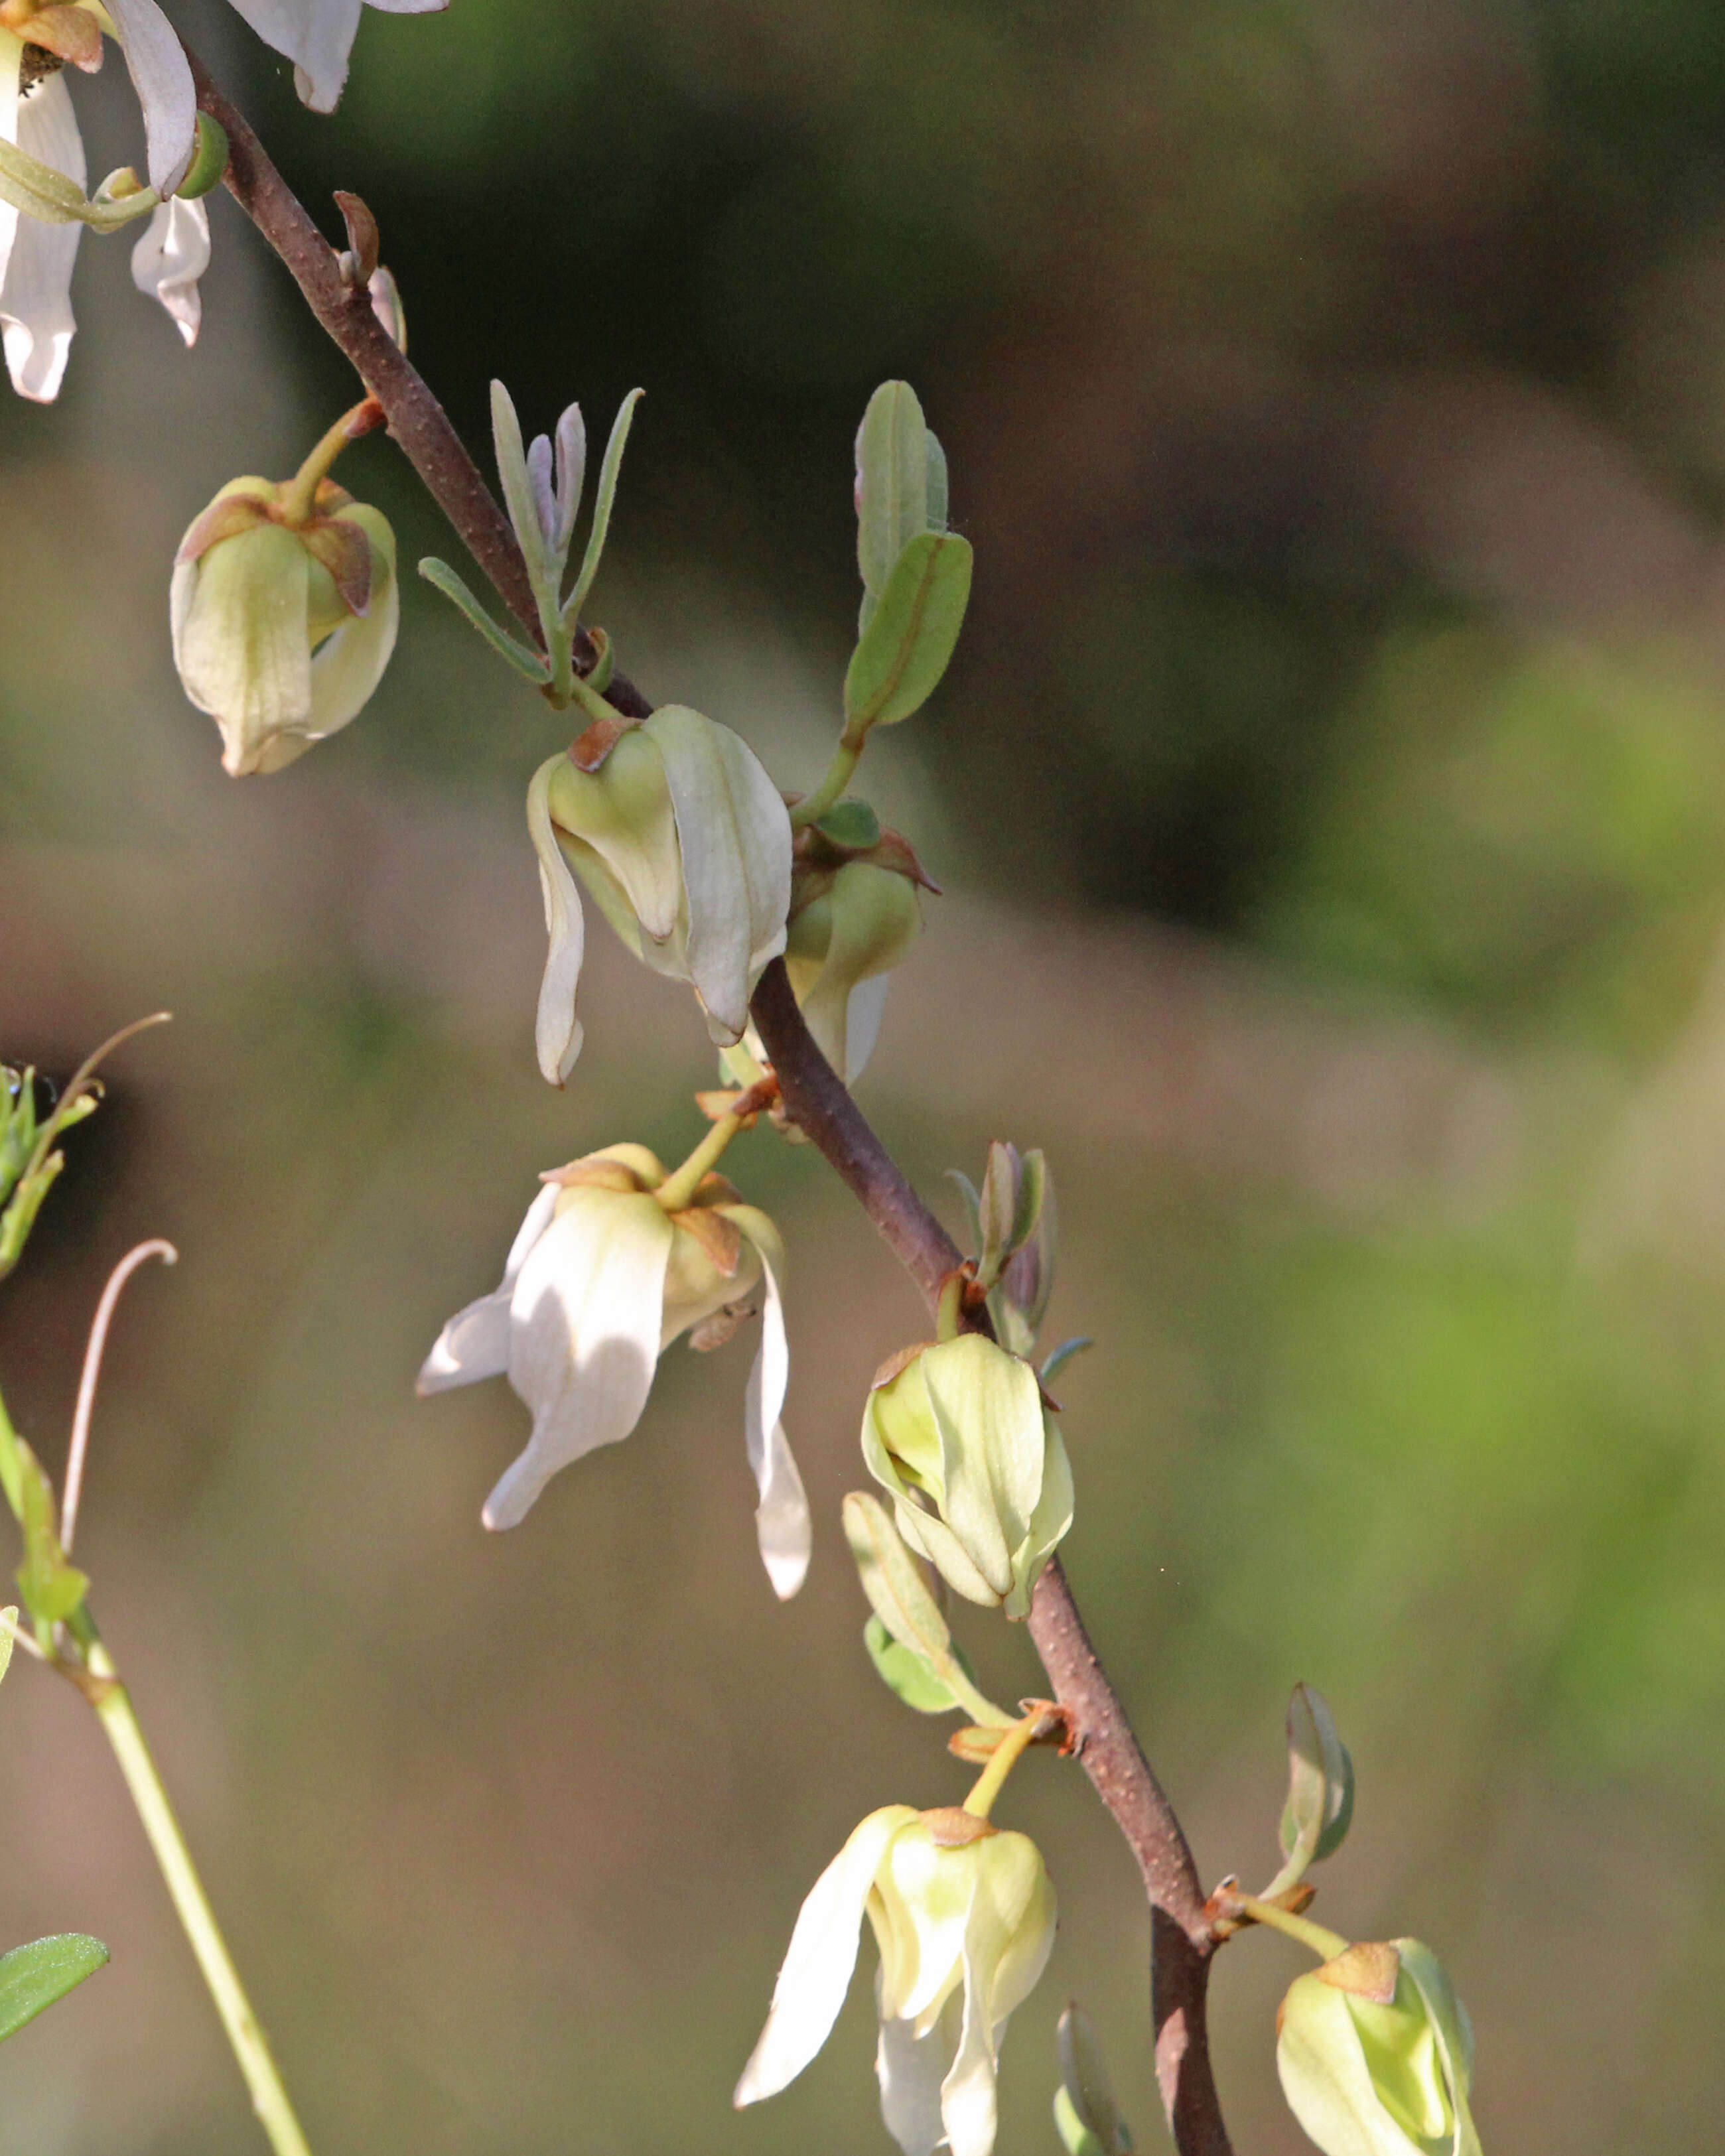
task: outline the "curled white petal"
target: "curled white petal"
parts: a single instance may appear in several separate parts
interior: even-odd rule
[[[584,921],[578,889],[552,825],[549,805],[549,783],[562,758],[552,757],[539,768],[529,787],[527,824],[537,858],[548,943],[536,1018],[536,1047],[540,1071],[548,1083],[561,1088],[579,1055],[583,1030],[576,1013],[576,998],[584,951]]]
[[[644,1408],[657,1364],[666,1270],[675,1234],[668,1217],[650,1195],[634,1198],[601,1188],[574,1190],[525,1259],[512,1295],[509,1361],[510,1383],[535,1417],[527,1446],[500,1481],[484,1508],[485,1525],[498,1530],[518,1525],[554,1473],[593,1449],[629,1435]]]
[[[947,2136],[941,2106],[942,2087],[956,2051],[956,2035],[963,2012],[962,2003],[955,1995],[928,2034],[918,2039],[911,2021],[883,2015],[880,2023],[876,2066],[884,2123],[906,2156],[932,2156]]]
[[[108,12],[118,36],[139,100],[145,125],[150,182],[159,195],[168,198],[185,178],[197,147],[197,110],[195,86],[187,58],[172,24],[156,0],[108,0]]]
[[[71,279],[82,227],[77,222],[50,225],[13,213],[13,232],[0,291],[0,322],[8,368],[15,391],[35,402],[54,401],[64,377],[75,325],[70,303]],[[84,187],[88,169],[72,102],[61,74],[41,80],[32,94],[17,103],[15,141],[18,147]]]
[[[499,1288],[467,1305],[446,1322],[428,1356],[416,1382],[416,1392],[422,1397],[506,1373],[508,1368],[510,1308],[514,1285],[526,1259],[552,1220],[557,1194],[556,1186],[546,1186],[536,1197],[510,1250]]]
[[[854,1086],[870,1060],[883,1021],[891,976],[884,971],[859,983],[850,992],[846,1004],[843,1072],[846,1086]]]
[[[917,1815],[910,1806],[889,1806],[870,1815],[860,1824],[817,1881],[803,1904],[777,1981],[767,2024],[736,2089],[733,2102],[740,2107],[776,2094],[798,2076],[821,2049],[843,2005],[857,1956],[862,1917],[875,1873],[895,1834]]]
[[[662,706],[644,724],[662,755],[676,824],[687,906],[689,973],[717,1041],[728,1045],[739,1039],[747,1022],[748,997],[767,962],[784,949],[790,888],[791,836],[788,812],[768,773],[739,737],[685,706]]]
[[[761,1339],[746,1394],[746,1435],[749,1461],[758,1486],[757,1528],[762,1561],[775,1593],[781,1600],[791,1599],[804,1583],[812,1549],[812,1524],[806,1495],[780,1419],[788,1381],[788,1353],[780,1283],[783,1259],[775,1235],[770,1245],[759,1240],[766,1290]]]
[[[174,198],[158,205],[132,252],[131,268],[135,285],[146,296],[157,299],[174,321],[188,348],[196,342],[201,325],[201,300],[198,282],[208,266],[211,254],[208,213],[206,202]]]

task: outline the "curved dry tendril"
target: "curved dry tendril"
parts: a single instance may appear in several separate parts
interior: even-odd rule
[[[105,1286],[89,1335],[79,1389],[64,1481],[60,1537],[63,1550],[70,1553],[77,1521],[90,1424],[110,1326],[120,1297],[134,1271],[153,1257],[169,1265],[177,1262],[177,1250],[163,1239],[152,1238],[135,1247],[116,1265]]]

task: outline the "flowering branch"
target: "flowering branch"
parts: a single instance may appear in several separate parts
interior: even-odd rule
[[[542,641],[538,606],[521,552],[507,520],[439,401],[375,314],[363,281],[349,284],[338,257],[282,176],[245,118],[216,85],[196,55],[188,52],[200,108],[224,129],[230,146],[226,187],[287,267],[317,320],[355,368],[368,392],[383,408],[391,434],[503,600],[536,644]],[[645,717],[653,707],[623,675],[614,673],[605,691],[607,701],[628,716]],[[597,663],[600,654],[583,629],[576,637],[576,661],[584,673]]]
[[[1231,2156],[1209,2061],[1206,2017],[1207,1973],[1216,1942],[1189,1844],[1091,1646],[1062,1566],[1051,1558],[1034,1589],[1028,1628],[1061,1706],[1069,1712],[1086,1770],[1138,1862],[1153,1915],[1153,2005],[1158,2081],[1180,2156]],[[240,114],[193,57],[199,105],[226,130],[232,155],[225,184],[293,275],[316,316],[354,367],[429,490],[514,614],[539,644],[541,621],[531,579],[513,531],[435,396],[377,319],[363,285],[347,282],[341,263]],[[808,1030],[780,959],[766,968],[751,1008],[791,1116],[828,1158],[934,1308],[962,1254],[893,1162]],[[624,676],[614,673],[604,694],[625,716],[647,716],[653,706]],[[598,654],[583,631],[577,657],[586,671]],[[966,1313],[973,1327],[990,1329],[981,1306]]]
[[[1060,1705],[1068,1710],[1085,1769],[1137,1861],[1153,1913],[1153,2005],[1158,2082],[1180,2156],[1228,2156],[1230,2148],[1209,2056],[1206,2008],[1209,1964],[1214,1948],[1202,1888],[1184,1833],[1094,1651],[1063,1567],[1052,1557],[1034,1589],[1028,1629]],[[781,960],[765,971],[751,1012],[777,1075],[786,1111],[835,1168],[935,1311],[945,1281],[963,1260],[957,1247],[902,1174],[809,1034]],[[979,1303],[964,1313],[973,1328],[991,1330],[985,1307]]]

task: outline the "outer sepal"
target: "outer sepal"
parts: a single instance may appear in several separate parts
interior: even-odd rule
[[[1473,2042],[1468,2020],[1435,1956],[1417,1940],[1355,1945],[1294,1982],[1278,2015],[1277,2065],[1286,2097],[1304,2131],[1327,2156],[1481,2156],[1481,2145],[1469,2107]]]

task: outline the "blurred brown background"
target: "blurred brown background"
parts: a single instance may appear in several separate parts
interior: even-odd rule
[[[1357,1937],[1412,1932],[1445,1955],[1481,2035],[1477,2110],[1487,2148],[1523,2156],[1693,2152],[1717,2139],[1725,2057],[1725,17],[1703,0],[455,0],[445,18],[367,18],[341,114],[301,114],[273,59],[214,0],[177,9],[310,199],[361,192],[408,298],[414,353],[476,445],[493,372],[534,424],[647,388],[599,593],[625,665],[738,727],[791,787],[824,762],[854,613],[850,439],[869,388],[901,372],[917,383],[952,464],[978,594],[960,661],[932,707],[871,752],[865,787],[949,893],[898,979],[864,1103],[927,1191],[995,1134],[1050,1149],[1066,1251],[1051,1331],[1094,1333],[1062,1389],[1081,1507],[1070,1568],[1121,1687],[1186,1818],[1206,1877],[1272,1868],[1288,1687],[1305,1678],[1333,1702],[1360,1770],[1358,1823],[1318,1912]],[[557,722],[411,582],[402,646],[372,709],[288,774],[234,786],[168,662],[164,589],[173,544],[215,486],[290,467],[350,396],[342,367],[225,201],[196,352],[130,291],[122,244],[89,242],[62,403],[0,405],[0,1054],[60,1074],[126,1019],[167,1005],[176,1023],[126,1053],[1,1296],[0,1373],[16,1419],[56,1466],[102,1278],[130,1242],[164,1233],[182,1261],[141,1278],[109,1363],[80,1553],[316,2145],[325,2156],[670,2156],[887,2146],[874,2107],[865,1982],[837,2038],[793,2092],[740,2119],[728,2099],[803,1892],[865,1810],[964,1785],[858,1642],[864,1607],[835,1528],[866,1377],[922,1320],[909,1289],[815,1158],[754,1136],[732,1157],[794,1255],[788,1417],[819,1520],[803,1597],[773,1605],[753,1553],[740,1401],[750,1349],[668,1357],[640,1430],[560,1479],[522,1530],[487,1538],[477,1509],[526,1417],[501,1383],[418,1405],[411,1383],[444,1317],[492,1283],[538,1168],[624,1137],[680,1154],[711,1079],[693,1009],[600,928],[585,995],[589,1045],[565,1096],[534,1074],[531,1010],[542,939],[520,798]],[[142,1841],[75,1697],[19,1665],[0,1695],[0,1938],[97,1932],[113,1967],[0,2053],[0,2149],[22,2156],[212,2156],[259,2145]],[[1043,1840],[1064,1930],[1007,2049],[1003,2156],[1052,2151],[1053,2020],[1071,1992],[1101,2025],[1139,2142],[1163,2147],[1144,2041],[1145,1922],[1124,1851],[1075,1770],[1033,1759],[1008,1810]],[[1222,2082],[1243,2153],[1302,2147],[1271,2063],[1275,1999],[1300,1958],[1253,1937],[1229,1951],[1215,1989]],[[382,440],[352,454],[344,480],[389,509],[408,558],[454,549]],[[121,82],[79,85],[94,171],[135,154]],[[1009,1694],[1035,1683],[1021,1640],[966,1627],[987,1679]]]

